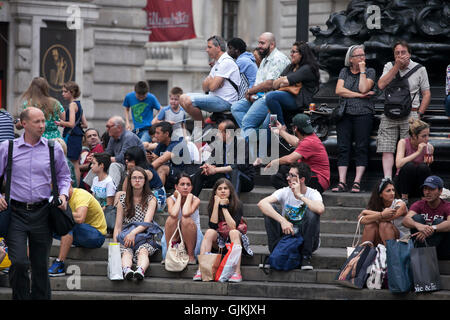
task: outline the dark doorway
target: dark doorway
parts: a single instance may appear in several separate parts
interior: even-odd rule
[[[7,86],[7,67],[8,63],[7,59],[8,45],[8,23],[1,22],[0,25],[0,108],[6,108]]]

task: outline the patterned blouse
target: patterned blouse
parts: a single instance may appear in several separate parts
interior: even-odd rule
[[[43,135],[44,138],[51,139],[62,138],[62,137],[57,125],[56,126],[55,121],[60,121],[60,114],[64,112],[64,108],[58,100],[54,107],[54,111],[50,116],[48,120],[46,117],[45,126],[45,131]],[[37,106],[32,104],[32,101],[29,105],[28,101],[23,102],[23,109],[26,109],[27,107],[34,106],[38,108],[40,108]]]

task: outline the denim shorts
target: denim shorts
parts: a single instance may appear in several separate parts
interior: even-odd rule
[[[197,107],[202,110],[209,112],[216,112],[231,111],[231,104],[225,100],[217,96],[201,94],[199,93],[188,93],[188,95],[191,99],[193,106]]]

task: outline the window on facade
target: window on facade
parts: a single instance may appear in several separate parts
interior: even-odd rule
[[[149,92],[156,96],[156,97],[161,105],[161,106],[165,106],[168,105],[168,81],[160,81],[148,80],[149,90]]]
[[[235,37],[237,37],[238,29],[238,14],[239,0],[224,0],[223,3],[222,36],[226,41],[230,40]]]

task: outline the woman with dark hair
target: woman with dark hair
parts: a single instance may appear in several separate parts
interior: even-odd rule
[[[424,181],[427,177],[432,175],[430,167],[433,161],[434,147],[429,143],[430,127],[428,123],[418,119],[411,119],[409,127],[409,137],[399,140],[396,152],[396,163],[397,171],[394,180],[397,185],[403,201],[407,203],[409,196],[422,196],[419,192]]]
[[[166,205],[166,192],[163,184],[159,176],[152,166],[148,164],[145,153],[141,148],[135,146],[127,149],[124,156],[126,167],[128,171],[132,169],[137,166],[141,167],[146,171],[148,178],[149,182],[149,186],[157,200],[158,205],[157,210],[158,212],[162,212]],[[123,182],[122,191],[127,191],[125,190],[127,183],[127,178],[126,176]]]
[[[179,222],[182,235],[189,258],[189,264],[196,264],[196,257],[199,253],[203,237],[201,230],[199,211],[200,199],[193,195],[192,192],[193,187],[191,177],[185,173],[181,173],[177,178],[175,186],[175,191],[172,196],[167,199],[167,204],[169,216],[166,221],[164,234],[162,242],[163,254],[163,258],[164,260],[167,249],[167,245],[175,232]],[[177,234],[175,241],[179,242],[180,240]]]
[[[361,180],[366,168],[368,164],[369,140],[372,128],[374,113],[374,102],[371,98],[374,94],[373,89],[375,82],[375,70],[372,68],[366,68],[364,45],[353,45],[348,50],[345,59],[345,66],[340,72],[336,87],[336,93],[340,98],[340,106],[345,106],[345,111],[341,120],[337,122],[336,126],[338,150],[339,150],[338,161],[339,182],[337,186],[331,190],[334,192],[346,192],[348,189],[346,182],[353,141],[356,144],[354,149],[356,170],[354,181],[351,188],[351,192],[356,193],[360,192],[361,188]]]
[[[64,108],[59,101],[50,96],[49,91],[49,85],[46,79],[41,77],[34,77],[28,88],[23,94],[20,99],[23,109],[32,106],[38,108],[43,111],[46,120],[45,123],[45,129],[43,137],[50,139],[61,138],[61,134],[58,129],[56,122],[60,120],[60,118],[65,118],[65,112]],[[15,127],[19,130],[23,128],[20,122],[18,122]]]
[[[225,243],[234,243],[234,245],[241,245],[246,253],[252,257],[253,253],[250,247],[248,238],[246,234],[241,233],[238,228],[242,221],[243,213],[243,207],[231,182],[225,178],[219,178],[216,182],[212,190],[208,206],[209,228],[205,234],[199,254],[204,254],[207,252],[211,252],[212,248],[216,249],[225,247]],[[220,222],[226,222],[230,230],[228,238],[224,238],[218,231]],[[229,282],[242,282],[242,277],[240,267],[240,259],[237,267]],[[201,281],[201,273],[199,268],[193,278],[194,281]]]
[[[361,242],[371,241],[375,247],[379,244],[386,245],[386,240],[398,239],[403,236],[409,234],[409,230],[401,224],[407,212],[406,204],[400,199],[398,193],[395,188],[393,181],[389,177],[381,180],[374,189],[368,202],[367,209],[363,210],[358,217],[364,225],[364,229]]]
[[[275,91],[269,92],[266,96],[266,102],[271,114],[276,114],[279,122],[284,126],[286,121],[284,112],[288,112],[292,114],[296,114],[303,111],[308,108],[314,94],[318,91],[320,75],[319,72],[319,66],[313,53],[308,44],[303,42],[295,42],[292,47],[290,52],[291,62],[281,74],[279,78],[273,82],[273,88]],[[298,95],[288,91],[282,91],[289,87],[293,86],[302,84]]]
[[[157,202],[149,187],[147,174],[144,169],[135,166],[129,173],[130,178],[126,185],[126,193],[120,196],[120,204],[117,205],[117,213],[113,236],[114,242],[117,242],[118,235],[120,234],[124,226],[134,222],[152,222],[156,211]],[[145,231],[147,227],[143,226],[138,226],[124,237],[124,243],[120,245],[122,256],[122,264],[124,276],[127,280],[131,280],[134,276],[137,280],[143,280],[145,272],[150,263],[149,258],[152,255],[158,250],[159,246],[156,235],[147,242],[141,245],[135,251],[134,246],[136,235]],[[137,262],[137,267],[135,271],[131,269],[133,262]]]

